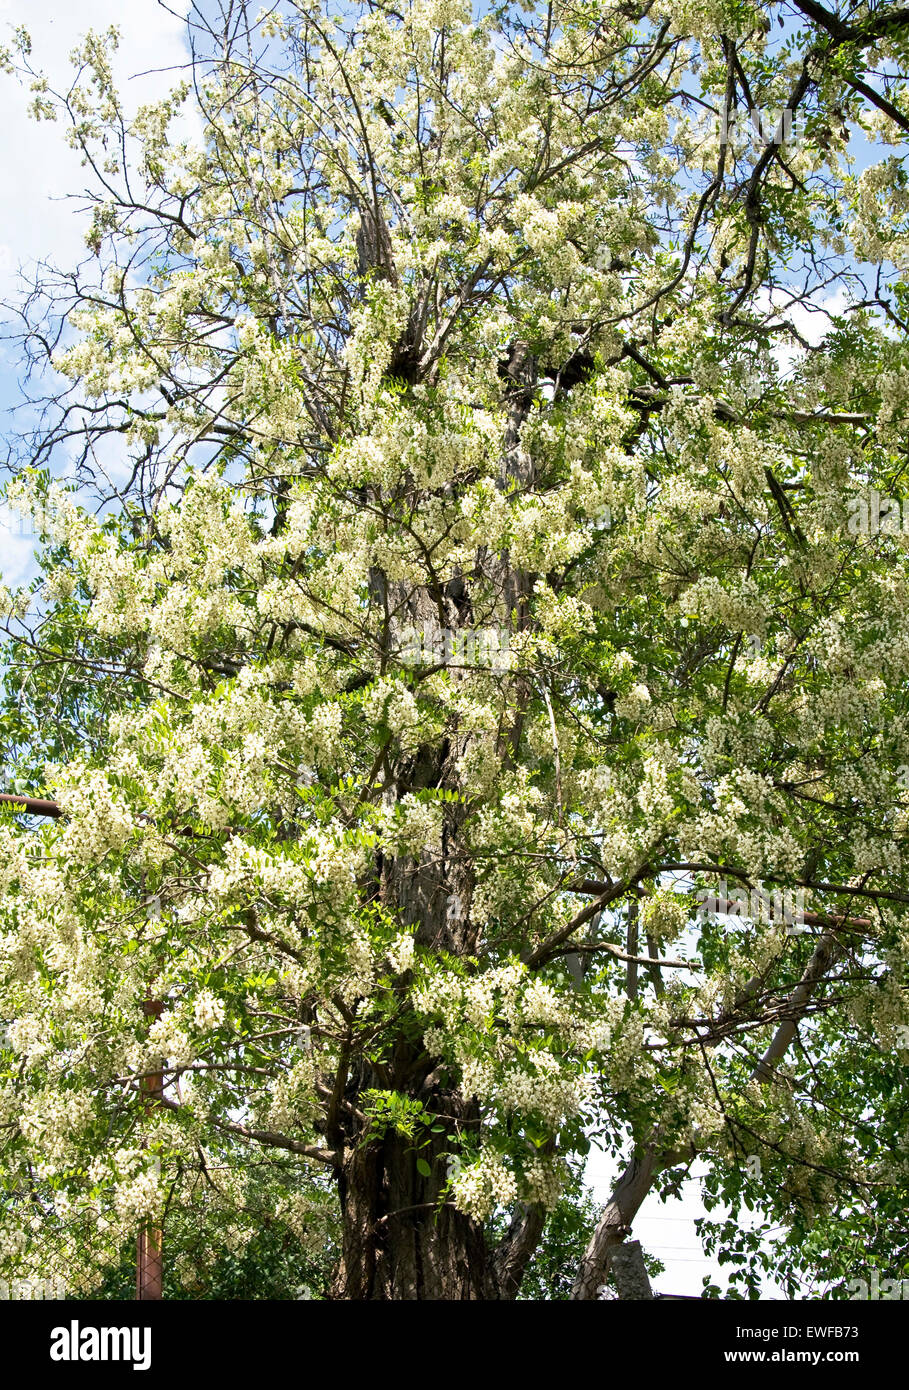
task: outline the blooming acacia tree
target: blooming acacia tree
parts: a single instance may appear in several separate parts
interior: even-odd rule
[[[477,18],[455,0],[328,8],[295,0],[258,19],[225,0],[220,28],[193,12],[190,78],[167,100],[127,117],[111,80],[109,38],[87,38],[66,93],[32,75],[36,115],[65,120],[93,178],[89,265],[66,277],[45,269],[23,310],[25,351],[66,378],[9,490],[46,539],[42,575],[31,594],[7,594],[6,794],[49,799],[8,805],[0,858],[0,1011],[7,1026],[2,1086],[3,1258],[10,1272],[43,1272],[57,1259],[88,1289],[140,1224],[210,1229],[213,1248],[240,1249],[264,1219],[340,1252],[330,1292],[341,1299],[514,1297],[571,1162],[595,1140],[629,1164],[578,1263],[575,1297],[594,1298],[643,1198],[700,1155],[732,1209],[756,1201],[791,1230],[842,1228],[905,1190],[899,1050],[906,1029],[909,562],[899,528],[851,524],[868,489],[896,497],[905,464],[907,195],[900,156],[876,151],[909,130],[903,87],[868,70],[873,54],[900,71],[909,33],[904,11],[719,3],[497,5]],[[729,895],[762,884],[805,894],[805,913],[722,915]],[[739,108],[794,114],[771,138],[728,117]],[[833,285],[847,314],[803,327]],[[860,126],[872,155],[857,174],[846,145]],[[49,482],[60,458],[84,488],[78,496]],[[6,63],[30,73],[27,37]]]

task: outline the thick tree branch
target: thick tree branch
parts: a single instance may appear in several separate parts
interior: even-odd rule
[[[55,801],[10,794],[0,794],[0,803],[13,805],[24,813],[44,817],[57,818],[63,815],[62,809]]]
[[[660,1150],[658,1134],[641,1155],[633,1156],[602,1214],[582,1259],[572,1293],[572,1300],[595,1300],[608,1271],[612,1250],[626,1238],[635,1215],[649,1192],[657,1172],[692,1159],[695,1151],[688,1156]],[[821,937],[797,985],[786,1002],[785,1011],[789,1016],[780,1026],[764,1056],[750,1078],[766,1083],[774,1077],[776,1064],[781,1060],[797,1033],[797,1020],[807,1005],[813,992],[833,963],[838,948],[835,936],[830,932]]]

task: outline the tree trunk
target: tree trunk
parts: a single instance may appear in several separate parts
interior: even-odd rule
[[[448,1180],[448,1154],[459,1152],[461,1135],[480,1126],[479,1110],[474,1099],[437,1088],[435,1060],[401,1038],[386,1066],[344,1078],[345,1117],[335,1114],[338,1131],[330,1140],[344,1154],[338,1178],[342,1218],[342,1255],[332,1291],[334,1298],[349,1300],[457,1300],[513,1298],[544,1227],[542,1208],[521,1208],[497,1251],[487,1249],[483,1224],[461,1213],[440,1195]],[[474,875],[470,854],[461,834],[466,811],[461,803],[446,804],[440,841],[413,858],[378,857],[372,891],[401,925],[413,927],[420,947],[465,958],[478,950],[478,932],[471,920]],[[375,570],[370,577],[373,602],[385,615],[388,649],[397,651],[409,626],[443,643],[474,624],[470,580],[456,574],[437,588],[416,587]],[[396,799],[424,788],[461,790],[457,764],[475,735],[454,731],[439,745],[420,748],[407,757],[387,756],[388,794]],[[532,404],[536,365],[524,344],[515,344],[508,359],[509,396],[500,485],[514,479],[529,487],[533,474],[532,460],[520,450],[520,432]],[[418,1126],[412,1138],[390,1129],[382,1135],[363,1123],[359,1093],[372,1088],[406,1094],[444,1121],[444,1133],[432,1134],[427,1126]],[[478,555],[477,572],[484,573],[503,627],[525,627],[533,576],[513,568],[507,556]],[[515,759],[528,692],[520,687],[512,698],[517,711],[505,762]]]
[[[430,1136],[430,1142],[417,1149],[413,1140],[391,1130],[381,1139],[369,1140],[347,1151],[339,1182],[342,1216],[342,1257],[332,1292],[334,1298],[348,1300],[487,1300],[499,1297],[491,1255],[487,1250],[482,1225],[447,1204],[440,1206],[439,1194],[448,1177],[446,1154],[452,1146],[444,1134]],[[454,1096],[445,1097],[449,1109],[460,1104]],[[419,1170],[418,1163],[429,1165],[429,1177]]]
[[[600,1286],[608,1274],[612,1252],[625,1240],[630,1231],[632,1223],[644,1199],[648,1195],[657,1167],[655,1148],[651,1147],[633,1157],[619,1181],[597,1224],[581,1263],[571,1297],[576,1300],[596,1300]]]

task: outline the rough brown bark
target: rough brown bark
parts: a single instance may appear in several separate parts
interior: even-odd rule
[[[440,1193],[447,1180],[447,1150],[450,1146],[444,1135],[432,1136],[432,1142],[418,1149],[410,1139],[393,1132],[378,1140],[364,1142],[346,1151],[339,1181],[342,1215],[342,1257],[333,1288],[333,1298],[356,1301],[483,1300],[499,1298],[498,1282],[481,1224],[446,1204],[440,1205]],[[418,1171],[418,1159],[429,1165],[429,1177]],[[445,1097],[449,1105],[459,1106],[456,1097]]]
[[[515,1298],[525,1269],[542,1234],[545,1214],[537,1207],[521,1208],[497,1251],[487,1251],[483,1227],[440,1198],[448,1178],[447,1155],[458,1147],[455,1137],[480,1123],[475,1101],[438,1088],[433,1059],[401,1041],[382,1070],[368,1068],[344,1078],[345,1113],[329,1140],[343,1155],[338,1178],[342,1217],[342,1257],[332,1290],[334,1298],[349,1300],[466,1300]],[[420,946],[462,957],[475,954],[480,944],[471,917],[474,877],[469,853],[463,842],[464,804],[446,804],[441,844],[430,845],[418,859],[381,857],[372,887],[386,908],[402,925],[413,926]],[[384,613],[389,650],[402,646],[405,629],[415,628],[430,636],[455,633],[474,624],[470,577],[452,576],[447,582],[416,589],[376,571],[371,576],[372,599]],[[473,735],[453,732],[443,745],[421,748],[408,757],[386,758],[382,773],[388,795],[396,799],[425,787],[459,790],[458,764]],[[532,404],[536,365],[523,343],[514,345],[506,365],[508,409],[500,482],[530,486],[534,466],[520,447],[520,432]],[[406,1093],[446,1120],[446,1131],[420,1146],[393,1130],[374,1138],[362,1121],[361,1094],[372,1087]],[[479,554],[476,573],[491,591],[489,618],[513,629],[526,626],[533,577],[515,569],[506,555]],[[515,724],[506,737],[506,761],[513,760],[520,737],[528,693],[517,680],[514,694]]]

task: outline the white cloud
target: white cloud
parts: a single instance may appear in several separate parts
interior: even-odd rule
[[[771,322],[788,322],[807,344],[813,347],[820,343],[833,326],[832,319],[844,314],[849,304],[849,298],[844,288],[839,285],[834,291],[818,291],[803,299],[797,299],[798,289],[769,291],[764,290],[757,297],[758,312],[769,315]],[[805,349],[791,340],[778,341],[771,350],[784,377],[792,373],[805,356]]]
[[[30,535],[22,531],[18,518],[12,518],[6,509],[0,509],[0,577],[5,585],[12,590],[25,585],[34,577],[34,541]]]
[[[87,221],[77,213],[78,201],[65,201],[62,195],[81,192],[90,182],[77,154],[66,143],[66,129],[61,121],[37,123],[26,114],[31,94],[9,76],[0,79],[0,126],[5,134],[0,149],[0,186],[5,190],[0,227],[0,297],[8,298],[15,287],[17,267],[26,269],[38,259],[50,259],[65,268],[86,254],[83,238]],[[32,39],[32,65],[46,74],[53,88],[63,91],[72,79],[68,56],[88,30],[103,31],[115,24],[121,30],[121,42],[113,67],[127,111],[162,94],[175,84],[187,59],[184,21],[153,0],[83,0],[65,7],[56,0],[0,0],[0,44],[8,42],[8,26],[25,26]],[[188,0],[174,0],[170,9],[188,11]]]
[[[0,229],[0,299],[10,301],[19,295],[19,269],[27,276],[38,260],[48,260],[65,270],[88,255],[84,241],[87,219],[79,210],[84,201],[66,194],[78,194],[91,183],[78,154],[66,142],[67,127],[61,121],[36,123],[28,114],[30,93],[11,77],[0,78],[0,122],[5,136],[0,147],[0,186],[4,191]],[[122,38],[114,62],[114,72],[126,112],[167,92],[179,79],[188,56],[184,20],[190,0],[171,0],[170,10],[153,0],[84,0],[65,7],[58,0],[0,0],[0,43],[8,43],[9,27],[24,26],[32,37],[32,67],[45,73],[55,91],[65,90],[73,78],[68,56],[90,29],[101,32],[116,24]],[[18,519],[3,511],[0,515],[0,575],[9,587],[27,583],[35,575],[34,542]],[[5,350],[0,355],[0,394],[7,405],[20,399],[14,354]]]

